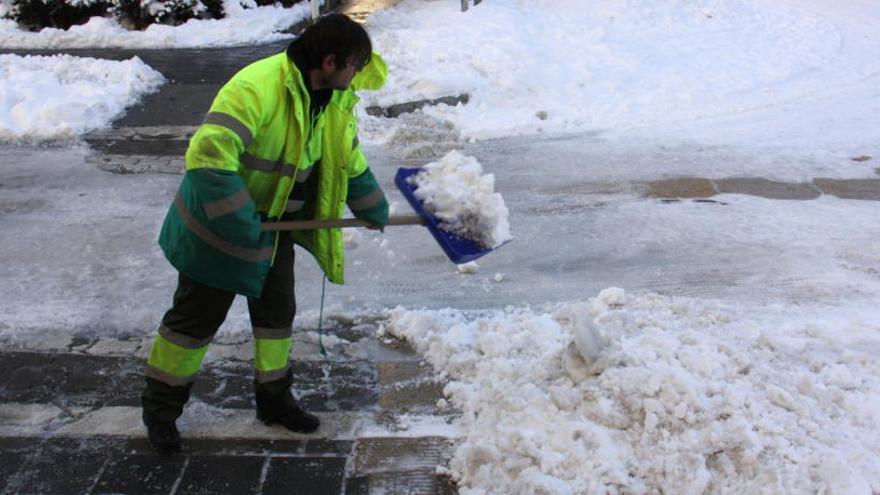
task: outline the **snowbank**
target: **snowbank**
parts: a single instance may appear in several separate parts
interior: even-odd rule
[[[471,101],[465,105],[427,108],[424,113],[453,122],[466,138],[488,138],[509,135],[616,128],[662,122],[674,122],[764,108],[823,90],[833,90],[842,79],[855,80],[877,72],[877,36],[865,36],[872,48],[865,48],[861,35],[853,32],[855,57],[845,68],[831,68],[830,63],[842,57],[843,35],[830,19],[784,4],[759,0],[642,0],[628,1],[534,0],[500,0],[482,3],[462,14],[456,2],[404,2],[394,9],[379,11],[368,19],[375,44],[389,61],[390,81],[380,93],[366,96],[374,103],[382,104],[468,93]],[[876,15],[877,8],[865,6],[865,15]]]
[[[289,8],[276,5],[244,9],[236,2],[224,2],[227,18],[214,20],[204,20],[192,19],[179,26],[153,24],[143,31],[131,31],[123,28],[114,19],[95,17],[86,24],[72,27],[68,30],[47,28],[35,33],[20,30],[14,21],[0,19],[0,46],[7,48],[78,48],[89,47],[112,48],[172,48],[226,46],[268,42],[293,37],[289,34],[281,32],[311,15],[308,2],[301,2]]]
[[[93,129],[104,127],[127,107],[137,102],[142,96],[158,89],[164,82],[164,77],[135,57],[125,61],[116,61],[60,55],[52,56],[34,56],[0,55],[0,142],[56,140],[73,138]]]
[[[441,220],[440,227],[463,238],[471,239],[488,248],[494,248],[511,239],[508,210],[505,205],[501,194],[494,191],[494,176],[490,174],[483,174],[482,166],[475,158],[464,155],[457,151],[451,151],[441,159],[424,165],[424,170],[408,179],[418,187],[413,193],[425,206],[427,210]]]
[[[704,301],[651,295],[631,297],[619,289],[607,289],[590,301],[560,305],[549,314],[511,308],[474,319],[456,310],[428,311],[392,310],[385,332],[409,340],[426,359],[451,379],[444,392],[463,413],[462,424],[468,435],[449,466],[467,494],[677,493],[809,493],[872,494],[880,488],[880,363],[864,349],[866,341],[876,345],[878,328],[847,319],[814,324],[757,317],[749,311]],[[574,340],[595,325],[601,341],[584,360]]]

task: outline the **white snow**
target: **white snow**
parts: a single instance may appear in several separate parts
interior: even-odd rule
[[[482,3],[462,14],[456,2],[422,2],[412,0],[370,16],[369,25],[376,46],[389,59],[389,84],[377,94],[364,95],[374,105],[468,93],[471,99],[466,105],[428,107],[421,112],[442,122],[451,121],[465,138],[487,138],[525,134],[593,131],[610,132],[648,128],[648,132],[671,133],[680,140],[696,133],[706,140],[753,145],[757,143],[811,147],[880,139],[878,85],[880,41],[880,3],[862,0],[840,2],[741,0],[607,0],[584,2],[577,0],[498,0]],[[765,124],[720,128],[711,123],[730,118]],[[395,136],[386,128],[376,140]],[[802,111],[804,105],[817,107],[815,111]],[[859,105],[848,105],[856,97]]]
[[[136,57],[123,61],[116,61],[75,57],[67,55],[37,56],[0,55],[0,141],[15,142],[71,139],[93,129],[101,128],[144,95],[157,90],[165,81],[164,77]]]
[[[451,403],[463,411],[462,426],[468,434],[449,467],[461,483],[461,494],[670,493],[811,493],[872,494],[880,485],[880,362],[857,344],[867,338],[876,343],[880,320],[875,313],[872,321],[787,313],[793,308],[757,309],[702,300],[646,294],[633,296],[613,287],[586,301],[560,304],[547,313],[514,307],[475,318],[456,310],[392,310],[385,333],[405,338],[437,369],[452,379],[444,391]],[[593,348],[587,361],[577,350],[578,337],[594,325],[602,345]]]
[[[474,261],[468,262],[456,265],[457,272],[463,275],[472,275],[478,273],[480,268],[478,264]]]
[[[238,2],[228,1],[223,3],[226,9],[226,17],[222,19],[192,19],[179,26],[152,24],[142,31],[125,30],[113,18],[93,17],[86,24],[74,26],[67,30],[47,28],[35,33],[21,30],[13,20],[0,20],[0,46],[11,48],[162,48],[202,47],[243,45],[268,42],[293,37],[282,31],[311,15],[308,2],[300,2],[286,9],[279,4],[245,9]]]
[[[473,240],[488,248],[494,248],[511,239],[509,219],[509,212],[500,193],[495,192],[493,174],[484,174],[481,164],[474,158],[464,155],[457,151],[451,151],[441,159],[422,166],[423,170],[410,177],[409,181],[417,187],[412,194],[423,203],[425,208],[439,220],[441,228],[460,237]]]

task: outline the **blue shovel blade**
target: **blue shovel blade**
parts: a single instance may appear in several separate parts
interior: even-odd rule
[[[460,237],[440,228],[440,220],[424,208],[423,204],[415,197],[414,192],[418,187],[408,181],[409,177],[421,171],[421,168],[399,168],[395,177],[395,183],[412,207],[426,222],[426,226],[452,262],[460,264],[472,261],[492,251],[492,249],[483,246],[473,240]]]

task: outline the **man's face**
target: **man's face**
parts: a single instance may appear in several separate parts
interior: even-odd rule
[[[333,56],[328,56],[325,60],[322,68],[326,87],[336,90],[344,90],[348,88],[353,78],[363,67],[352,58],[343,65],[336,64]]]

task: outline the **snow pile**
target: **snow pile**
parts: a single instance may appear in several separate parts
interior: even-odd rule
[[[129,31],[112,19],[95,16],[83,25],[73,26],[67,30],[47,28],[35,33],[20,30],[15,22],[10,20],[0,20],[0,46],[7,48],[72,48],[91,47],[114,48],[169,48],[227,46],[268,42],[293,37],[283,31],[310,16],[309,2],[300,2],[289,8],[284,8],[280,4],[244,9],[236,2],[224,2],[226,17],[222,19],[192,19],[179,26],[152,24],[142,31]]]
[[[579,0],[499,0],[481,3],[463,14],[456,2],[404,2],[395,8],[377,12],[369,18],[370,31],[376,46],[389,62],[390,81],[381,92],[366,97],[380,105],[466,93],[471,97],[466,105],[424,108],[424,113],[453,122],[467,138],[488,138],[509,135],[613,128],[700,118],[757,109],[834,87],[833,79],[857,80],[878,71],[876,35],[871,49],[856,45],[861,60],[841,70],[828,70],[830,62],[841,56],[842,37],[834,23],[815,14],[775,2],[756,0],[601,0],[586,2]]]
[[[440,160],[426,164],[422,171],[409,178],[410,182],[415,185],[414,195],[424,204],[425,208],[440,220],[440,227],[463,238],[471,239],[488,248],[494,248],[511,239],[508,210],[500,193],[494,192],[494,176],[490,174],[483,174],[482,166],[475,158],[464,155],[457,151],[451,151]]]
[[[75,57],[67,55],[37,56],[0,55],[0,141],[35,141],[73,138],[90,130],[102,127],[143,96],[158,89],[164,82],[164,77],[136,57],[123,61],[116,61]]]
[[[813,493],[870,494],[880,490],[880,363],[864,349],[866,337],[876,342],[877,328],[865,328],[852,321],[825,323],[825,328],[805,323],[774,324],[751,319],[752,313],[697,300],[650,295],[631,297],[619,289],[607,289],[590,301],[558,305],[552,313],[537,313],[527,309],[509,309],[473,319],[456,310],[410,311],[399,307],[392,311],[385,332],[409,340],[432,365],[451,379],[444,392],[463,413],[462,426],[467,433],[450,466],[465,494],[677,493]],[[592,324],[598,331],[596,345],[588,345],[587,360],[579,353],[576,338],[593,338]],[[859,346],[841,346],[843,335],[862,340]]]

